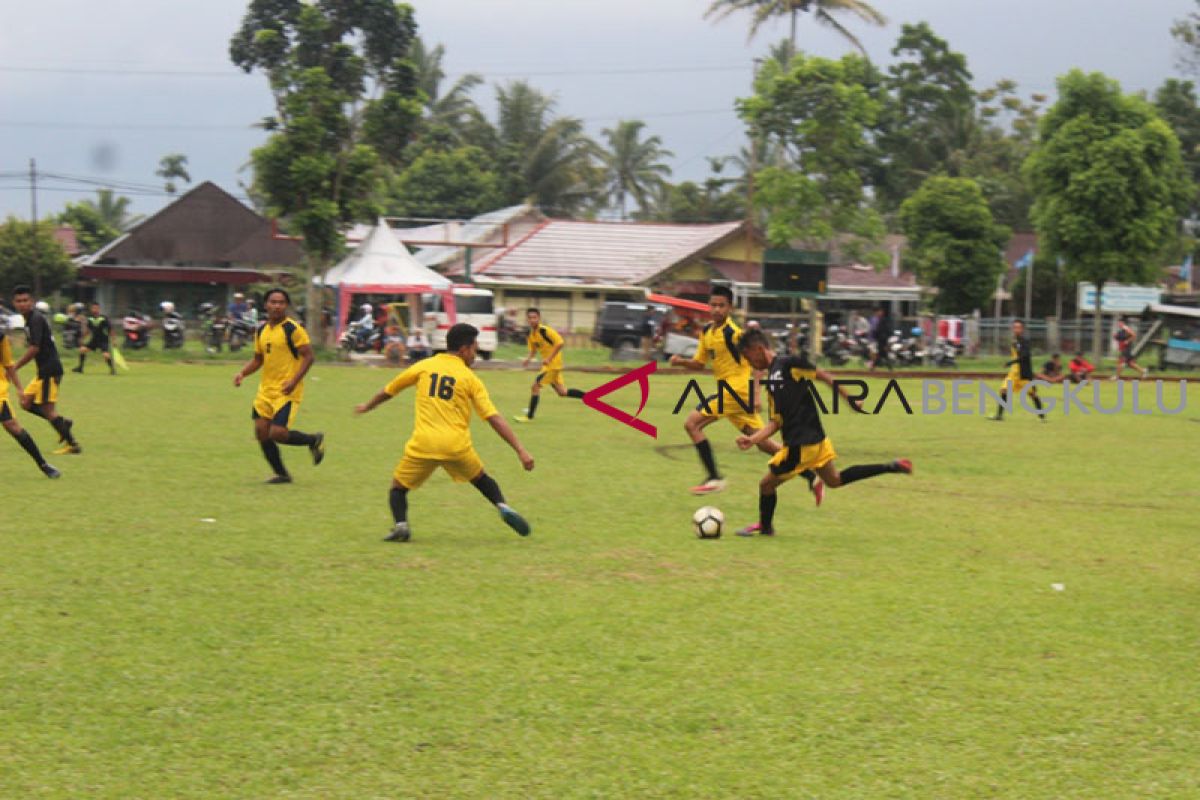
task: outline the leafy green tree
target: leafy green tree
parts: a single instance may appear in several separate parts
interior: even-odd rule
[[[230,59],[247,73],[257,69],[267,74],[276,105],[275,115],[263,124],[271,133],[267,142],[252,152],[255,188],[265,197],[273,214],[287,218],[289,229],[300,236],[307,258],[308,309],[321,308],[320,294],[312,279],[342,251],[342,228],[351,221],[372,219],[378,209],[373,199],[380,183],[380,161],[400,161],[421,115],[421,101],[408,51],[416,31],[411,7],[386,0],[308,3],[303,0],[251,0],[241,25],[230,42]],[[315,341],[321,341],[320,314],[310,314],[308,321]]]
[[[67,284],[74,277],[74,266],[61,244],[53,237],[54,223],[49,221],[40,222],[35,229],[33,223],[9,216],[0,228],[0,287],[7,298],[15,286],[23,284],[33,287],[36,294],[50,293]]]
[[[834,29],[865,55],[865,50],[859,40],[834,16],[843,14],[856,16],[867,23],[880,26],[886,23],[886,17],[864,0],[713,0],[706,13],[705,17],[725,18],[736,12],[747,11],[752,13],[750,32],[751,38],[765,24],[773,19],[785,16],[790,17],[790,52],[797,53],[796,36],[798,14],[810,12],[818,23]]]
[[[1018,230],[1030,230],[1032,225],[1029,214],[1033,201],[1033,194],[1028,181],[1022,170],[1022,165],[1032,150],[1041,108],[1046,99],[1044,95],[1033,93],[1027,100],[1018,93],[1017,84],[1010,80],[1002,80],[977,94],[977,132],[957,174],[976,179],[987,198],[997,221]]]
[[[121,232],[126,231],[142,219],[142,215],[134,215],[129,213],[129,208],[132,201],[128,197],[116,195],[112,189],[98,189],[96,200],[87,199],[80,201],[79,205],[85,207],[95,214],[102,226],[106,229],[111,229]]]
[[[864,58],[850,54],[837,61],[797,54],[786,72],[768,61],[759,72],[755,83],[756,95],[739,101],[740,113],[750,127],[752,141],[762,135],[775,137],[787,151],[794,166],[768,166],[757,173],[755,203],[768,213],[767,236],[771,243],[782,246],[796,240],[818,247],[831,245],[837,235],[840,245],[851,257],[860,257],[864,248],[879,240],[885,229],[881,218],[868,203],[864,190],[869,173],[867,132],[876,122],[882,106],[866,87],[876,82],[876,72]],[[878,251],[865,255],[874,262],[886,256]]]
[[[725,188],[726,181],[711,178],[702,183],[687,181],[672,185],[668,184],[663,188],[651,210],[647,213],[636,215],[638,219],[653,221],[681,223],[708,223],[740,220],[745,216],[744,197]]]
[[[985,306],[1005,266],[1000,252],[1010,235],[1009,229],[995,223],[986,199],[977,183],[970,179],[935,176],[926,180],[916,192],[901,205],[900,217],[917,274],[925,284],[937,287],[936,305],[939,311],[950,313],[967,313]]]
[[[1107,282],[1152,282],[1159,254],[1178,237],[1178,218],[1193,193],[1175,134],[1145,99],[1123,94],[1118,83],[1101,74],[1074,70],[1058,80],[1058,102],[1040,119],[1038,144],[1024,166],[1036,196],[1032,214],[1045,254],[1064,258],[1072,279],[1093,282],[1099,293]],[[1093,346],[1097,359],[1102,358],[1101,314],[1094,315]]]
[[[1175,20],[1170,31],[1177,44],[1177,58],[1179,66],[1183,69],[1194,74],[1200,74],[1200,11],[1193,11],[1183,18]],[[1197,0],[1196,6],[1200,6],[1200,0]]]
[[[926,22],[915,25],[905,24],[892,54],[898,59],[889,69],[886,81],[887,99],[880,117],[879,146],[883,154],[883,173],[878,183],[878,196],[885,209],[894,209],[930,176],[937,174],[959,175],[978,136],[975,114],[975,93],[971,86],[972,77],[963,54],[952,51],[947,42],[936,35]]]
[[[1179,140],[1183,159],[1193,184],[1200,184],[1200,113],[1194,84],[1190,81],[1182,81],[1175,79],[1168,79],[1156,90],[1153,102],[1160,116],[1169,124]],[[1195,194],[1191,201],[1193,213],[1196,209],[1197,200]]]
[[[59,224],[70,225],[74,230],[78,241],[84,253],[93,253],[120,236],[121,230],[107,223],[100,214],[95,205],[87,202],[68,203],[56,219]]]
[[[618,122],[615,128],[607,128],[602,131],[608,142],[608,149],[602,156],[605,170],[608,198],[616,203],[622,219],[626,219],[626,201],[628,196],[632,196],[641,211],[646,211],[651,197],[665,188],[671,169],[661,160],[673,156],[672,152],[662,147],[662,139],[657,135],[642,139],[640,135],[646,124],[639,120],[623,120]]]
[[[448,218],[467,218],[493,209],[500,205],[499,179],[490,169],[490,160],[480,148],[472,146],[463,146],[450,149],[427,149],[420,154],[395,178],[390,187],[389,212],[397,215]]]
[[[415,83],[424,95],[425,120],[431,125],[445,125],[462,141],[471,141],[463,134],[482,119],[482,113],[471,97],[471,92],[483,83],[482,77],[476,73],[468,73],[460,76],[447,91],[442,91],[446,74],[443,67],[445,48],[441,43],[428,49],[419,36],[413,39],[410,56],[415,68]]]
[[[159,167],[155,174],[164,179],[166,192],[172,196],[177,192],[176,180],[181,180],[186,183],[191,183],[191,178],[186,168],[188,159],[186,155],[175,153],[164,156],[160,160]]]

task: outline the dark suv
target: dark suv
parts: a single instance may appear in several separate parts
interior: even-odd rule
[[[614,360],[629,360],[641,357],[641,343],[644,336],[654,336],[656,340],[654,345],[655,357],[665,359],[675,354],[689,356],[694,353],[698,343],[695,338],[675,333],[664,333],[662,327],[670,309],[664,305],[642,302],[606,302],[598,318],[592,339],[604,346],[611,348]]]

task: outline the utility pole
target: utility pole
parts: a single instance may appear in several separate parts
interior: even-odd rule
[[[41,279],[41,257],[39,245],[38,230],[37,187],[37,176],[36,159],[30,158],[31,220],[31,230],[33,250],[33,260],[32,267],[34,278],[34,296],[40,299],[42,290]]]

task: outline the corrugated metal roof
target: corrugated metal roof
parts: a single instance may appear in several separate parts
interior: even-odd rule
[[[484,213],[469,220],[455,231],[454,239],[458,241],[482,243],[488,241],[498,234],[502,226],[531,211],[531,206],[526,203]],[[414,255],[422,264],[432,267],[440,266],[456,258],[464,249],[460,246],[422,246]]]
[[[481,261],[474,271],[493,277],[575,279],[580,281],[626,284],[641,283],[713,245],[741,228],[742,222],[699,225],[595,222],[563,220],[549,220],[509,247]]]

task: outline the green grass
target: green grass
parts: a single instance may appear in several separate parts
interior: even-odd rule
[[[75,420],[84,455],[54,457],[65,477],[48,482],[8,438],[0,450],[7,491],[0,526],[0,797],[128,797],[610,797],[1184,797],[1200,795],[1197,607],[1200,409],[1177,416],[1056,416],[1045,425],[1022,413],[1002,425],[973,416],[906,416],[894,402],[879,416],[838,416],[827,421],[842,467],[906,456],[917,464],[915,476],[888,475],[831,492],[819,511],[796,481],[782,491],[775,540],[734,538],[731,529],[754,519],[763,455],[736,451],[728,425],[709,429],[731,488],[711,500],[730,520],[724,539],[698,542],[689,529],[699,465],[672,410],[685,378],[656,375],[645,417],[660,428],[656,442],[569,400],[546,395],[535,424],[517,429],[538,464],[529,475],[486,425],[475,423],[475,445],[511,501],[535,526],[529,540],[509,532],[475,490],[438,475],[409,498],[414,542],[386,545],[388,479],[412,424],[410,395],[357,419],[350,412],[391,377],[387,369],[318,365],[296,427],[328,433],[328,458],[315,469],[302,449],[285,448],[296,484],[270,487],[248,420],[253,387],[232,388],[232,363],[214,365],[137,364],[121,377],[67,375],[60,405]],[[482,372],[502,412],[520,412],[532,373]],[[17,413],[44,448],[54,440],[45,422]],[[601,376],[568,372],[569,384],[589,389]],[[623,407],[637,406],[636,388],[609,397]]]

